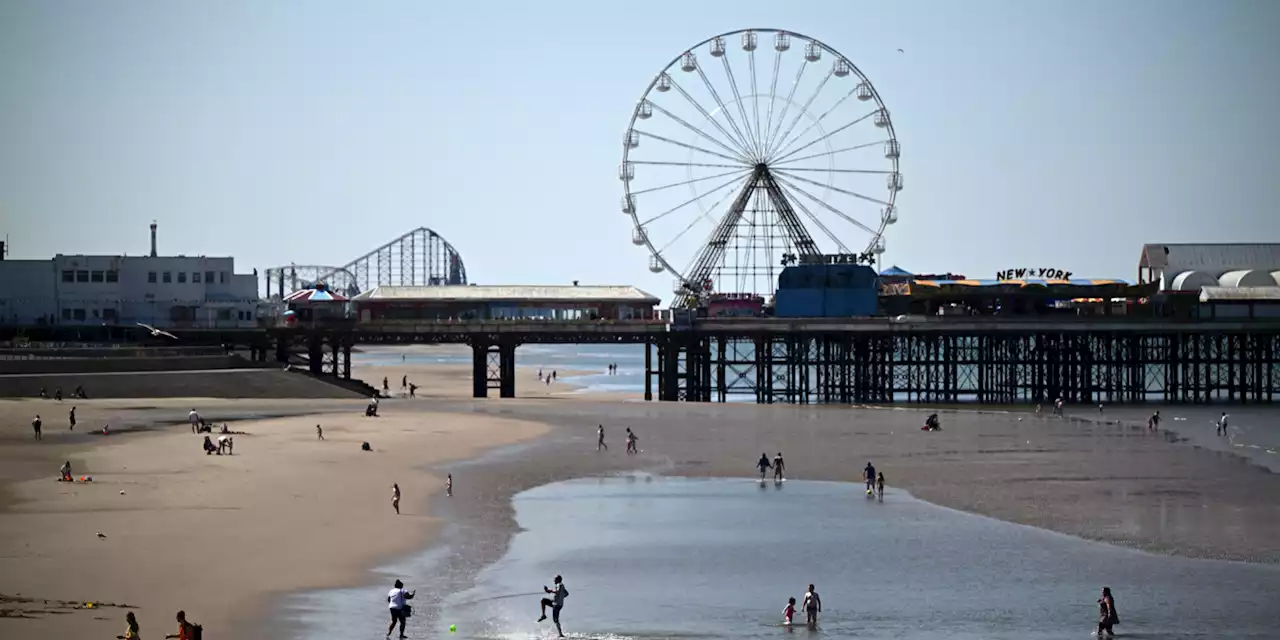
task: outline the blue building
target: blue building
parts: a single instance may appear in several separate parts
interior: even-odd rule
[[[776,293],[774,315],[778,317],[852,317],[877,315],[879,307],[879,276],[871,267],[859,264],[802,264],[785,267],[779,277],[778,288]]]

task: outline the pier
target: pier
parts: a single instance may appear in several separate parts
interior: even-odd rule
[[[1280,397],[1280,321],[1176,321],[1145,319],[1007,319],[983,317],[913,319],[794,319],[760,318],[697,320],[683,329],[661,322],[583,322],[363,323],[348,328],[273,330],[278,360],[287,359],[290,348],[305,347],[313,373],[350,377],[350,350],[355,344],[456,343],[472,346],[474,397],[515,397],[516,348],[524,344],[575,343],[624,343],[645,345],[645,400],[809,404],[1001,404],[1050,403],[1059,398],[1070,403],[1269,403]]]

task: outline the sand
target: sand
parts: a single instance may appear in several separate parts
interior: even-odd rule
[[[382,560],[425,546],[439,523],[427,513],[427,503],[443,495],[444,462],[468,458],[484,448],[531,438],[547,431],[541,424],[484,416],[429,413],[410,401],[383,400],[381,418],[363,418],[363,401],[348,402],[343,413],[236,422],[235,455],[207,456],[200,449],[201,437],[180,426],[153,433],[124,433],[86,442],[66,433],[66,424],[46,425],[44,442],[32,443],[26,420],[34,402],[0,402],[0,458],[5,462],[8,495],[0,526],[0,593],[36,599],[32,602],[0,601],[0,610],[30,618],[0,620],[0,637],[82,638],[111,637],[122,630],[124,611],[108,607],[78,608],[44,603],[45,599],[135,605],[147,638],[171,632],[174,612],[180,609],[220,637],[246,637],[234,624],[272,615],[273,594],[361,582],[365,571]],[[153,417],[158,420],[181,419],[192,404],[211,415],[198,400],[159,402]],[[93,483],[69,484],[54,481],[59,458],[70,458],[76,475],[91,474]],[[390,506],[391,483],[399,483],[403,493],[400,517]],[[109,410],[81,401],[82,423]],[[314,425],[323,424],[325,440],[318,441]],[[361,452],[362,441],[372,442],[374,452]],[[29,461],[20,468],[8,464],[19,457]]]
[[[675,475],[749,477],[760,453],[784,452],[790,479],[859,481],[862,467],[870,459],[886,474],[889,484],[939,504],[1103,541],[1165,553],[1280,563],[1280,477],[1227,454],[1202,450],[1138,427],[1041,418],[1029,414],[943,413],[944,432],[920,432],[924,412],[880,409],[608,402],[574,390],[569,372],[549,389],[536,383],[536,370],[520,369],[519,400],[472,400],[468,365],[363,366],[358,375],[378,384],[385,373],[396,391],[401,374],[422,382],[421,398],[383,400],[383,419],[362,419],[363,401],[80,401],[81,424],[152,425],[150,431],[104,437],[66,434],[65,405],[35,400],[0,402],[0,546],[0,594],[37,598],[31,603],[0,601],[0,611],[31,612],[32,618],[0,620],[0,637],[108,637],[120,632],[124,612],[113,608],[75,609],[68,615],[36,613],[70,605],[44,604],[44,599],[135,604],[148,638],[170,630],[173,612],[180,607],[220,637],[271,638],[283,623],[282,596],[303,589],[367,585],[376,598],[387,586],[369,569],[426,546],[438,535],[441,479],[454,462],[510,442],[532,442],[520,451],[460,467],[449,513],[468,528],[467,549],[447,559],[466,573],[500,557],[514,529],[509,498],[518,491],[557,480],[639,469]],[[185,426],[154,427],[183,421],[190,405],[253,435],[238,436],[235,456],[205,456]],[[90,485],[64,485],[52,480],[63,458],[96,478]],[[31,442],[28,421],[37,409],[46,416],[45,442]],[[642,454],[624,455],[623,428],[636,429]],[[394,517],[389,503],[391,482],[401,483],[404,515]],[[595,428],[605,424],[610,451],[596,452]],[[316,441],[314,423],[325,424],[326,442]],[[373,442],[374,454],[357,450],[362,440]],[[405,576],[407,583],[422,584],[432,576]]]

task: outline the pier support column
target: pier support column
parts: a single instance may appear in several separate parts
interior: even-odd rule
[[[652,351],[654,346],[651,340],[646,340],[644,344],[645,353],[644,354],[644,397],[645,401],[653,401],[653,376],[655,373],[652,368]]]
[[[344,342],[342,350],[343,354],[341,363],[342,367],[341,377],[345,380],[351,380],[351,361],[352,345],[350,341]]]
[[[309,371],[314,375],[322,375],[324,362],[324,341],[323,336],[316,334],[312,334],[308,336],[308,359]]]
[[[498,346],[498,362],[500,371],[498,387],[501,398],[515,398],[515,352],[517,345],[513,343],[503,343]]]

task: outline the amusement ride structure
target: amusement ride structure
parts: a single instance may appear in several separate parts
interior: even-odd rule
[[[439,234],[427,227],[419,227],[353,260],[344,266],[304,265],[293,264],[270,268],[265,271],[266,283],[266,297],[282,296],[323,283],[330,290],[349,297],[381,285],[392,286],[419,286],[462,285],[468,283],[465,267],[460,253]]]
[[[869,79],[848,58],[818,40],[792,32],[773,29],[749,29],[724,33],[700,42],[674,58],[651,81],[634,108],[624,135],[619,177],[623,186],[621,212],[633,219],[633,243],[650,251],[649,270],[674,275],[674,307],[688,307],[709,293],[772,293],[784,265],[839,253],[869,264],[885,249],[885,229],[897,220],[896,195],[904,186],[899,167],[900,146],[887,108]]]

